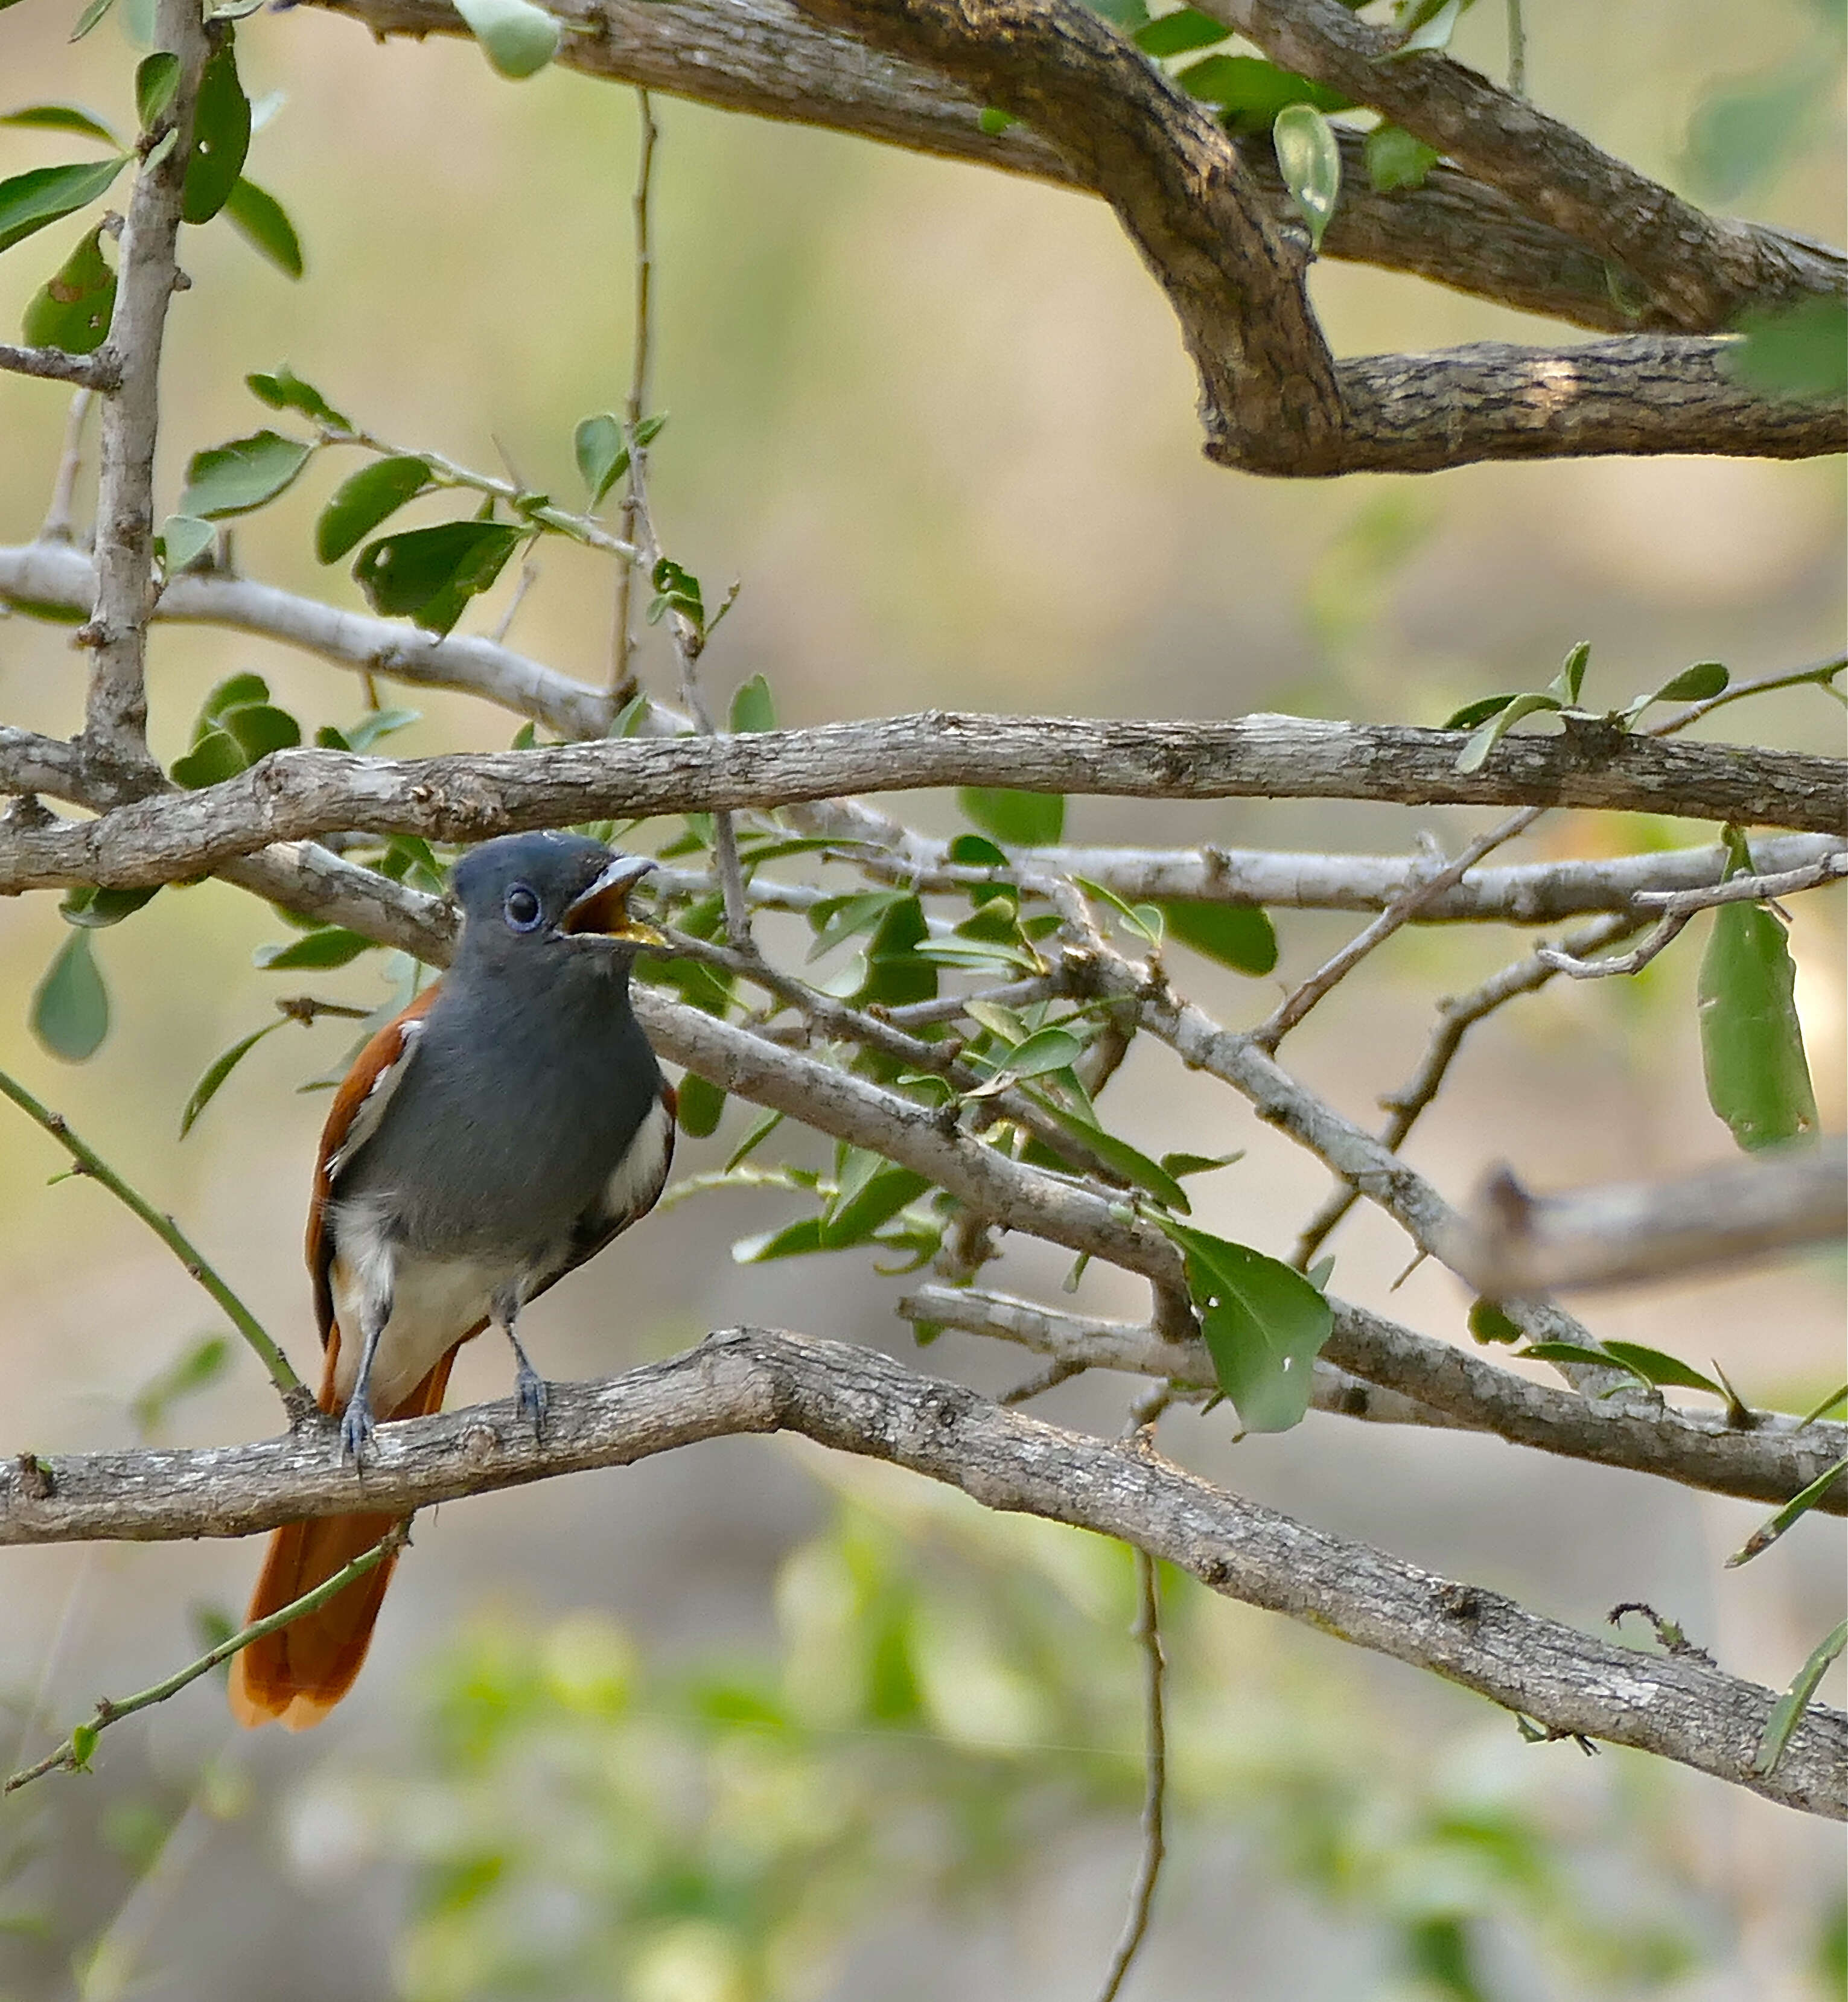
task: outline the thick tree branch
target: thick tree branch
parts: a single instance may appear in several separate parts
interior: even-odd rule
[[[1201,11],[1254,40],[1282,66],[1308,75],[1383,113],[1535,215],[1603,254],[1646,289],[1660,308],[1689,331],[1725,326],[1744,305],[1773,303],[1816,289],[1842,290],[1841,266],[1787,239],[1780,244],[1740,223],[1708,216],[1567,127],[1447,56],[1430,51],[1397,58],[1398,36],[1359,19],[1337,0],[1201,0]]]
[[[536,750],[393,761],[317,748],[281,752],[215,786],[132,801],[91,821],[0,830],[0,894],[87,883],[129,888],[209,873],[266,845],[352,828],[456,841],[594,818],[827,801],[855,792],[990,784],[1054,792],[1201,799],[1239,797],[1365,798],[1407,804],[1544,804],[1602,807],[1838,832],[1848,823],[1848,762],[1803,754],[1657,740],[1619,732],[1505,738],[1483,771],[1458,773],[1462,733],[1330,723],[1257,713],[1231,722],[1022,718],[933,711],[888,719],[722,738],[569,744]],[[44,740],[13,738],[20,776],[0,765],[0,788],[47,790]]]
[[[715,1335],[697,1349],[603,1383],[554,1386],[542,1446],[505,1402],[381,1429],[363,1478],[338,1464],[322,1431],[230,1449],[30,1457],[0,1470],[0,1543],[242,1536],[301,1517],[365,1509],[394,1513],[567,1472],[627,1463],[699,1440],[744,1432],[797,1432],[827,1447],[886,1460],[961,1489],[986,1507],[1032,1514],[1118,1538],[1181,1567],[1221,1594],[1274,1610],[1470,1687],[1552,1731],[1645,1749],[1809,1813],[1848,1816],[1848,1715],[1812,1705],[1773,1775],[1752,1770],[1773,1693],[1686,1658],[1652,1657],[1530,1613],[1501,1596],[1438,1578],[1374,1548],[1333,1536],[1210,1486],[1144,1449],[1085,1437],[997,1407],[961,1386],[920,1378],[877,1353],[783,1333],[737,1328]]]
[[[1822,1421],[1804,1425],[1783,1414],[1754,1413],[1751,1428],[1735,1425],[1726,1414],[1675,1407],[1624,1411],[1534,1380],[1344,1301],[1331,1300],[1335,1328],[1318,1362],[1313,1405],[1318,1411],[1374,1421],[1440,1426],[1492,1434],[1514,1445],[1609,1467],[1650,1474],[1696,1489],[1773,1504],[1789,1501],[1848,1452],[1848,1426]],[[1212,1386],[1216,1376],[1202,1342],[1171,1341],[1147,1325],[1080,1316],[986,1290],[931,1284],[919,1287],[898,1304],[902,1317],[1017,1343],[1067,1366],[1068,1374],[1099,1367],[1194,1386]],[[1848,1484],[1829,1492],[1818,1505],[1827,1513],[1848,1515]]]
[[[1658,1279],[1728,1266],[1815,1244],[1839,1244],[1848,1226],[1848,1146],[1835,1136],[1770,1155],[1728,1163],[1675,1181],[1619,1184],[1546,1197],[1532,1196],[1504,1170],[1484,1191],[1445,1248],[1445,1261],[1489,1298]]]
[[[1045,141],[1019,124],[996,135],[981,129],[981,103],[933,70],[873,53],[856,38],[823,28],[783,0],[601,0],[601,4],[553,10],[587,30],[567,37],[560,61],[584,74],[646,87],[727,110],[813,125],[1097,193]],[[1646,299],[1620,301],[1609,261],[1571,235],[1532,217],[1498,190],[1445,164],[1435,167],[1421,188],[1377,194],[1370,187],[1357,133],[1342,132],[1343,194],[1323,245],[1323,255],[1380,266],[1601,332],[1723,331],[1724,318],[1694,326]],[[449,0],[313,0],[385,34],[466,33]],[[1840,253],[1752,225],[1738,225],[1763,242],[1767,264],[1792,271],[1804,291],[1833,292],[1844,282]],[[1278,223],[1295,219],[1267,141],[1240,143],[1245,163]]]

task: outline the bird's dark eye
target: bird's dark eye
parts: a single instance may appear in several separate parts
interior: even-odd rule
[[[542,914],[540,898],[529,886],[517,883],[507,891],[504,905],[504,916],[510,928],[517,932],[528,932],[538,926]]]

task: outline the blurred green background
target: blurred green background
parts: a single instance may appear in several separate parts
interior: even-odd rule
[[[446,1998],[1066,1997],[1092,1991],[1116,1935],[1135,1852],[1137,1672],[1125,1554],[781,1442],[737,1441],[446,1509],[421,1525],[356,1694],[315,1738],[234,1735],[211,1683],[108,1735],[93,1778],[54,1777],[0,1808],[0,1998]],[[654,503],[669,552],[740,600],[707,661],[714,696],[762,671],[788,722],[948,705],[1216,717],[1256,707],[1430,724],[1473,694],[1543,682],[1573,641],[1592,642],[1590,698],[1620,699],[1702,657],[1756,674],[1825,657],[1842,642],[1840,462],[1596,461],[1293,486],[1225,474],[1199,457],[1193,382],[1166,307],[1102,205],[1002,176],[661,101]],[[1170,1580],[1177,1826],[1156,1934],[1130,1995],[1791,2002],[1843,1990],[1841,1833],[1632,1754],[1531,1747],[1480,1701]],[[249,91],[287,93],[249,161],[301,228],[310,273],[291,286],[222,225],[189,235],[168,347],[159,505],[173,506],[189,454],[266,422],[242,378],[286,361],[379,434],[570,493],[572,425],[626,389],[635,115],[629,93],[557,72],[510,87],[463,44],[375,45],[355,26],[307,8],[243,24],[239,58]],[[1719,1568],[1762,1511],[1463,1438],[1409,1436],[1328,1418],[1235,1446],[1225,1413],[1165,1421],[1164,1449],[1242,1491],[1589,1626],[1618,1600],[1648,1599],[1738,1672],[1781,1686],[1843,1608],[1838,1540],[1816,1519],[1743,1571]],[[277,920],[239,892],[207,884],[97,937],[115,1027],[92,1063],[61,1068],[27,1034],[28,999],[65,930],[49,897],[0,904],[0,1056],[199,1236],[304,1367],[311,1338],[298,1233],[323,1099],[297,1088],[340,1060],[338,1024],[266,1040],[181,1146],[178,1112],[211,1058],[296,991],[378,1001],[376,965],[310,978],[252,968]],[[1551,0],[1527,8],[1536,96],[1646,169],[1739,212],[1840,239],[1840,7],[1801,0]],[[1729,1151],[1701,1095],[1692,996],[1698,933],[1638,982],[1550,992],[1480,1031],[1411,1153],[1452,1194],[1504,1158],[1540,1186],[1674,1170]],[[0,1127],[0,1446],[67,1451],[137,1439],[136,1397],[211,1327],[196,1292],[157,1245],[16,1119]],[[548,1375],[605,1372],[744,1317],[909,1351],[885,1281],[856,1257],[737,1268],[729,1244],[786,1214],[772,1196],[680,1205],[546,1298],[528,1331]],[[255,1550],[215,1546],[11,1551],[0,1583],[0,1701],[26,1750],[194,1651],[199,1617],[242,1605]],[[1825,1257],[1587,1305],[1595,1327],[1722,1365],[1750,1398],[1803,1409],[1841,1379],[1843,1262]],[[1526,950],[1522,933],[1402,935],[1290,1045],[1303,1074],[1358,1118],[1416,1061],[1433,1003]],[[1280,1252],[1324,1188],[1315,1164],[1141,1051],[1120,1091],[1132,1140],[1251,1156],[1205,1187],[1209,1226]],[[1403,851],[1425,828],[1456,846],[1479,818],[1328,804],[1073,803],[1070,837]],[[362,699],[350,677],[260,642],[166,627],[153,638],[152,734],[170,759],[214,680],[252,668],[307,722],[350,720]],[[127,123],[133,5],[71,48],[69,0],[29,0],[0,13],[0,99],[75,100]],[[1330,263],[1313,288],[1339,352],[1559,333],[1457,295]],[[585,554],[548,549],[511,641],[570,673],[606,671],[611,577]],[[1844,1123],[1841,892],[1797,905],[1797,992],[1825,1124]],[[41,516],[65,417],[56,388],[0,378],[0,542],[29,539]],[[0,716],[65,734],[81,720],[82,662],[62,628],[0,621]],[[312,560],[308,527],[337,470],[319,464],[301,490],[236,528],[249,574],[359,606],[357,588]],[[167,1442],[242,1439],[274,1429],[270,1393],[242,1360],[155,1422]],[[1361,1213],[1336,1238],[1337,1290],[1383,1304],[1406,1254],[1393,1228]],[[1811,690],[1718,719],[1741,735],[1839,752],[1840,713]],[[466,698],[420,696],[407,751],[504,745],[513,720]],[[1553,815],[1521,853],[1596,853],[1711,831]],[[73,220],[0,260],[0,327],[9,327],[81,230]],[[1463,1340],[1459,1290],[1428,1265],[1389,1302],[1417,1327]],[[1191,965],[1191,991],[1226,1021],[1256,1020],[1275,988]],[[1316,965],[1350,921],[1281,913],[1281,978]],[[1126,1386],[1096,1379],[1043,1399],[1046,1415],[1114,1430]],[[1025,1366],[950,1335],[927,1364],[999,1390]],[[0,174],[85,155],[81,142],[0,128]],[[1459,53],[1499,69],[1501,10],[1466,16]],[[465,1356],[454,1400],[504,1393],[499,1353]],[[1012,1250],[1002,1283],[1051,1287],[1064,1261]],[[1086,1299],[1133,1313],[1135,1289],[1094,1272]],[[920,825],[954,826],[947,800],[904,801]],[[734,1126],[683,1159],[717,1166]]]

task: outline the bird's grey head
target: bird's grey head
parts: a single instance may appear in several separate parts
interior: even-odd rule
[[[463,856],[452,871],[452,889],[465,919],[464,943],[475,951],[501,954],[583,939],[633,948],[664,943],[657,932],[629,916],[626,900],[634,884],[657,866],[649,858],[622,855],[588,837],[551,831],[506,836],[484,842]]]

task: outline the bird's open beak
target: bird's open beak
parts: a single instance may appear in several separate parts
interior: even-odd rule
[[[658,865],[648,857],[626,856],[616,857],[567,909],[562,928],[567,933],[594,933],[643,946],[662,947],[667,943],[661,933],[650,926],[630,917],[626,907],[628,894],[636,883]]]

